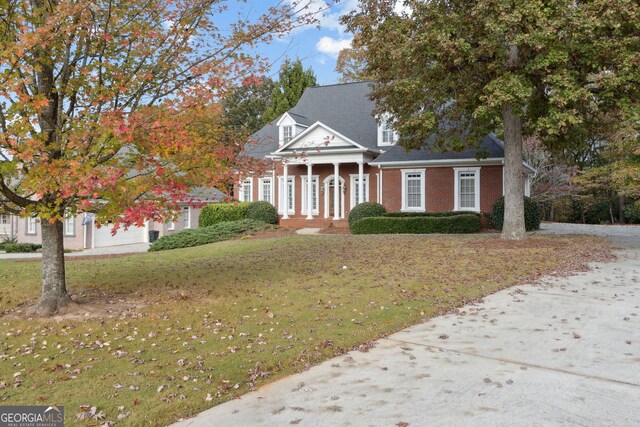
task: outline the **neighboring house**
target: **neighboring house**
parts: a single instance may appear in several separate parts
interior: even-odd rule
[[[382,203],[388,211],[419,212],[464,211],[489,212],[497,199],[503,195],[504,143],[491,133],[480,139],[478,149],[444,153],[425,149],[406,151],[403,147],[396,145],[397,135],[382,119],[379,124],[373,114],[375,104],[369,98],[370,82],[350,83],[307,88],[296,106],[254,134],[244,150],[244,155],[273,161],[273,170],[265,176],[251,176],[238,183],[235,193],[241,201],[267,200],[278,208],[282,226],[327,226],[332,223],[336,226],[344,226],[349,212],[353,206],[366,201]],[[529,193],[529,175],[535,171],[523,162],[525,193]],[[482,160],[475,159],[478,151],[486,154]]]
[[[15,236],[17,227],[16,217],[7,213],[0,213],[0,242],[13,236]]]
[[[131,227],[125,231],[122,227],[115,235],[111,235],[112,228],[108,223],[97,228],[93,215],[88,213],[83,213],[65,218],[63,231],[65,248],[72,249],[83,249],[122,245],[149,242],[149,231],[158,231],[159,237],[190,228],[197,228],[201,209],[186,204],[181,206],[181,212],[175,220],[162,223],[149,221],[142,227]],[[8,223],[13,224],[13,228],[7,227],[17,238],[19,243],[41,243],[40,218],[8,216]],[[217,189],[197,189],[190,192],[195,204],[205,204],[223,201],[226,196]],[[0,222],[0,238],[3,236],[2,232],[4,225]]]

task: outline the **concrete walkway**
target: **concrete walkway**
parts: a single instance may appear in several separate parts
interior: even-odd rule
[[[127,254],[145,252],[149,249],[149,243],[138,243],[136,244],[122,245],[91,249],[87,249],[80,251],[65,254],[65,257],[90,256],[98,256],[120,254]],[[0,260],[7,259],[20,259],[41,258],[41,253],[12,253],[8,254],[4,252],[0,252]]]
[[[451,315],[438,317],[383,339],[368,353],[355,352],[330,360],[303,373],[291,376],[177,424],[181,426],[278,426],[294,424],[305,426],[546,425],[568,424],[587,425],[640,425],[640,227],[623,227],[620,231],[597,226],[590,232],[608,236],[625,247],[616,263],[594,264],[591,271],[563,278],[548,278],[535,285],[518,286],[486,297],[482,304],[468,306]],[[576,233],[575,228],[545,223],[542,233]]]

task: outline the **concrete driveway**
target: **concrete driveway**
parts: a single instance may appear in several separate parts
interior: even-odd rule
[[[467,306],[455,314],[439,317],[380,340],[375,348],[366,353],[356,352],[330,360],[303,373],[291,376],[177,424],[181,426],[277,426],[295,424],[302,426],[331,426],[522,425],[640,425],[640,227],[601,228],[544,224],[542,233],[574,233],[582,231],[608,236],[625,247],[616,263],[593,264],[593,270],[562,278],[548,278],[535,285],[518,286],[486,297],[482,304]]]

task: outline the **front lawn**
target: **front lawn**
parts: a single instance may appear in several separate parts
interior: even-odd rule
[[[608,250],[603,240],[586,237],[533,237],[525,242],[504,242],[493,236],[368,236],[330,235],[234,240],[193,248],[105,259],[73,260],[67,263],[70,291],[80,299],[104,302],[85,304],[54,320],[26,319],[19,306],[38,298],[40,262],[0,261],[0,304],[2,332],[0,339],[0,405],[65,405],[67,425],[101,425],[108,420],[120,425],[165,425],[182,417],[191,415],[352,348],[366,349],[371,341],[495,291],[547,273],[580,267],[586,259],[605,259]]]

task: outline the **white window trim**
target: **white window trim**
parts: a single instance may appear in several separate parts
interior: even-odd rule
[[[472,167],[468,168],[454,168],[454,211],[465,211],[480,212],[480,167]],[[460,173],[474,173],[475,177],[474,179],[475,195],[475,208],[464,208],[460,207],[460,193],[459,195],[460,187],[459,183],[460,181]]]
[[[258,189],[259,193],[258,197],[261,202],[264,198],[264,185],[265,181],[269,181],[270,191],[270,196],[269,200],[265,200],[267,201],[273,205],[274,203],[274,185],[273,178],[271,176],[267,177],[259,178],[259,187]]]
[[[192,224],[191,223],[191,207],[189,206],[184,206],[182,209],[182,213],[183,217],[182,219],[184,227],[184,229],[190,229]],[[184,216],[186,213],[187,217],[186,225],[185,225]]]
[[[426,169],[401,169],[402,175],[402,205],[401,212],[425,212],[426,210],[425,198],[426,188],[425,184],[426,174]],[[418,174],[418,172],[421,176],[421,206],[416,208],[416,207],[407,208],[407,187],[406,183],[408,174]]]
[[[170,231],[174,231],[175,229],[175,222],[171,220],[167,222],[167,230]]]
[[[284,176],[280,175],[282,176],[278,176],[278,214],[284,214],[283,204],[284,192]],[[290,194],[292,199],[292,207],[288,211],[288,215],[295,215],[295,180],[296,176],[288,175],[286,179],[291,180],[292,186]],[[285,208],[288,204],[285,200],[284,204]],[[283,186],[281,188],[281,182]]]
[[[37,218],[35,217],[27,217],[26,220],[26,225],[25,234],[28,235],[37,235]],[[31,227],[33,224],[33,230]]]
[[[391,146],[395,145],[398,138],[397,132],[393,131],[393,137],[392,135],[393,140],[391,143],[383,142],[383,126],[389,121],[391,117],[387,114],[379,117],[380,122],[377,127],[377,138],[378,146]]]
[[[307,180],[308,176],[301,176],[301,197],[302,203],[301,210],[301,214],[307,214],[307,193],[306,195],[308,185]],[[319,213],[319,203],[320,199],[319,195],[320,191],[319,180],[319,175],[312,175],[312,178],[315,183],[316,187],[316,199],[315,201],[316,207],[311,214],[318,215]]]
[[[356,193],[356,181],[359,177],[359,174],[350,174],[350,207],[352,208],[356,205],[356,201],[355,197]],[[369,202],[369,196],[370,190],[369,186],[370,182],[369,178],[369,174],[363,174],[364,181],[365,183],[364,202]]]
[[[9,214],[0,214],[0,225],[9,225],[10,223],[10,218]]]
[[[75,229],[76,227],[76,220],[75,216],[66,216],[64,222],[64,236],[71,237],[76,235]],[[72,223],[71,232],[69,232],[68,225]]]
[[[253,201],[253,177],[250,177],[240,181],[239,194],[239,200],[242,202],[246,201],[251,202]],[[249,182],[250,189],[249,193],[249,197],[247,201],[244,197],[245,196],[244,191],[244,184],[246,183]]]

